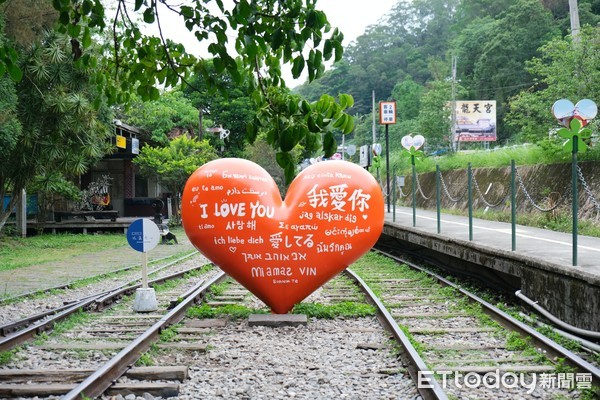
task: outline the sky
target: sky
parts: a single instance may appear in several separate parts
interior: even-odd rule
[[[338,28],[344,35],[343,43],[345,47],[359,36],[363,34],[368,26],[376,24],[384,15],[389,13],[392,8],[399,0],[317,0],[316,8],[325,12],[331,25]],[[284,79],[289,87],[293,87],[303,83],[306,79],[305,73],[297,80],[293,80],[291,72],[285,72]]]
[[[344,45],[347,45],[359,36],[364,33],[366,28],[370,25],[376,24],[384,15],[388,13],[399,0],[317,0],[317,8],[325,12],[331,25],[340,29],[344,35]],[[160,13],[163,29],[163,33],[170,38],[185,45],[188,52],[199,55],[207,55],[206,50],[199,48],[200,46],[196,40],[187,30],[179,20],[170,20],[169,12]],[[293,87],[303,83],[306,79],[305,75],[296,80],[292,80],[291,67],[282,70],[286,82],[289,87]]]
[[[369,25],[376,24],[380,18],[387,14],[399,0],[317,0],[317,8],[325,12],[332,26],[339,28],[345,34],[344,45],[346,45],[362,34]]]

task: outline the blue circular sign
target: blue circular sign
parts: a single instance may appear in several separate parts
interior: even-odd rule
[[[133,222],[129,226],[126,234],[129,245],[135,250],[141,252],[146,252],[153,249],[158,244],[160,237],[160,232],[157,225],[152,221],[148,219],[138,219]]]

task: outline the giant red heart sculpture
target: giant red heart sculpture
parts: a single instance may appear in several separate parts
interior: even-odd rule
[[[289,187],[285,201],[281,200],[279,189],[270,175],[260,166],[250,161],[241,159],[220,159],[208,163],[196,170],[187,181],[182,198],[182,218],[185,231],[191,241],[203,254],[270,307],[274,313],[287,313],[297,304],[368,251],[377,240],[383,228],[384,216],[384,202],[381,190],[375,179],[366,171],[357,165],[343,161],[328,161],[315,164],[301,172]]]

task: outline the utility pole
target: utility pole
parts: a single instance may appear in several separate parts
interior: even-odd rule
[[[457,61],[457,57],[453,55],[452,60],[452,108],[451,131],[449,136],[451,145],[453,151],[460,150],[459,146],[460,146],[458,134],[456,138],[456,144],[454,138],[456,131],[456,77]]]
[[[376,126],[375,107],[375,92],[373,89],[372,94],[372,143],[375,144],[376,142]]]
[[[579,43],[579,37],[580,25],[578,11],[578,5],[577,0],[569,0],[570,22],[572,39],[574,43]]]

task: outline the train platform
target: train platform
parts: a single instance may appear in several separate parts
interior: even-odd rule
[[[394,238],[398,245],[449,265],[457,272],[472,276],[477,275],[484,280],[496,280],[512,290],[518,290],[563,320],[585,329],[600,331],[600,243],[600,239],[579,235],[577,249],[577,265],[573,266],[573,255],[572,234],[557,232],[525,226],[517,225],[515,239],[516,249],[512,252],[512,224],[473,218],[472,231],[472,240],[469,240],[469,222],[467,217],[441,213],[439,234],[437,228],[437,212],[417,208],[415,226],[413,226],[413,210],[409,207],[396,207],[394,216],[393,208],[385,215],[384,238]]]
[[[0,271],[0,299],[13,297],[40,290],[49,289],[65,285],[83,279],[117,271],[124,268],[142,264],[141,254],[130,247],[124,234],[123,236],[123,246],[118,248],[76,256],[68,257],[58,261],[49,262],[6,271]],[[193,251],[194,247],[183,232],[177,232],[178,244],[160,244],[148,253],[148,263],[157,260]]]

